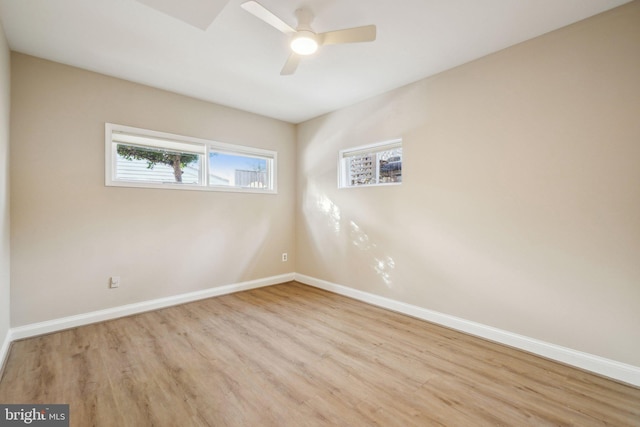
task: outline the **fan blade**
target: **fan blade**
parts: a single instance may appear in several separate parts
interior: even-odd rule
[[[203,30],[206,30],[217,16],[227,4],[229,0],[184,0],[177,2],[174,0],[136,0],[139,2],[170,16]]]
[[[376,38],[376,25],[369,25],[367,26],[358,27],[347,29],[334,31],[318,34],[320,40],[322,45],[350,43],[365,42],[374,41]]]
[[[291,34],[297,32],[292,27],[287,24],[274,14],[261,5],[255,1],[247,1],[241,5],[241,7],[255,16],[270,25],[282,32],[286,34]]]
[[[287,60],[280,74],[283,75],[290,75],[294,73],[301,60],[301,56],[297,54],[293,53],[292,53]]]

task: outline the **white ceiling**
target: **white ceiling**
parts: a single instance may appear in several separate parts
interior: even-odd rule
[[[230,0],[208,28],[204,31],[134,0],[0,0],[0,17],[11,49],[17,51],[294,123],[298,123],[445,70],[623,4],[628,0],[257,0],[264,6],[295,28],[294,10],[302,6],[310,8],[316,16],[313,25],[316,33],[376,23],[378,36],[375,42],[324,47],[311,58],[304,59],[294,76],[281,76],[280,71],[288,56],[287,37],[239,7],[246,0]]]

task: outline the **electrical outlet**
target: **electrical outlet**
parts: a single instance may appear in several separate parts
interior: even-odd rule
[[[112,288],[118,288],[120,285],[120,277],[118,276],[113,276],[110,278],[110,282],[109,287]]]
[[[284,262],[288,261],[288,255],[287,253],[283,253],[282,256],[282,262]]]

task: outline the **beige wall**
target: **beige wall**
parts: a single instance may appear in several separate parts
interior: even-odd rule
[[[9,165],[9,132],[10,110],[10,55],[9,50],[2,26],[0,24],[0,348],[9,330],[10,322],[10,242]],[[4,362],[0,359],[0,365]]]
[[[303,123],[298,130],[298,172],[297,271],[303,274],[640,367],[640,1],[628,5],[337,112]],[[336,190],[338,150],[398,137],[404,138],[404,183],[400,186]]]
[[[13,52],[12,61],[11,231],[12,235],[12,327],[163,297],[256,279],[261,279],[295,271],[294,241],[295,187],[294,177],[295,129],[293,125]],[[271,195],[110,187],[104,186],[104,122],[109,122],[278,151],[278,195]],[[113,290],[108,289],[108,278],[113,275],[121,275],[121,288]],[[280,261],[281,253],[287,251],[292,256],[287,264]]]

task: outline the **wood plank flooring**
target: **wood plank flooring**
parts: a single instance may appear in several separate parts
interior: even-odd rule
[[[294,282],[215,298],[15,342],[12,347],[0,386],[0,403],[69,403],[71,426],[425,426],[438,425],[451,426],[640,426],[640,390],[522,352]]]

